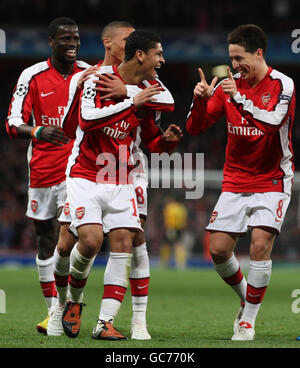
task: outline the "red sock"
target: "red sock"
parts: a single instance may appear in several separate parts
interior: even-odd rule
[[[138,297],[143,296],[148,296],[149,284],[150,278],[148,277],[144,277],[146,278],[141,278],[137,279],[131,278],[130,279],[131,290],[132,296]]]
[[[57,297],[57,293],[55,285],[55,281],[52,281],[48,282],[40,282],[40,283],[44,297],[46,298],[51,297]]]
[[[122,286],[116,285],[104,285],[104,290],[103,294],[102,299],[108,299],[108,298],[117,300],[122,303],[124,297],[126,292],[127,288]]]

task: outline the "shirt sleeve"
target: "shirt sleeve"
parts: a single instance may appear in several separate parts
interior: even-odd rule
[[[9,108],[8,115],[6,121],[6,129],[8,133],[11,138],[17,138],[17,129],[20,125],[24,124],[28,124],[31,114],[33,106],[33,99],[32,86],[34,82],[27,70],[24,70],[21,74],[19,78],[16,86],[13,92],[13,96]]]
[[[102,127],[111,125],[119,121],[124,119],[131,113],[136,110],[135,109],[133,98],[128,98],[123,101],[116,104],[103,105],[100,99],[100,93],[94,90],[95,84],[92,80],[96,77],[94,75],[85,82],[83,91],[81,95],[79,107],[79,124],[81,129],[85,131],[102,128]]]
[[[158,94],[153,96],[152,101],[147,103],[143,105],[143,109],[148,110],[155,110],[163,112],[172,112],[174,109],[174,101],[173,97],[171,93],[163,83],[157,78],[152,81],[143,81],[140,86],[132,85],[126,85],[128,97],[134,97],[140,92],[144,89],[152,85],[158,84],[161,88],[161,92]]]
[[[262,109],[254,105],[254,103],[244,95],[241,95],[239,91],[231,100],[241,115],[247,120],[249,124],[259,129],[266,134],[271,135],[276,133],[288,119],[294,104],[295,97],[294,96],[294,84],[290,79],[288,84],[286,83],[281,86],[278,84],[273,93],[276,96],[273,99],[274,103],[266,109]]]

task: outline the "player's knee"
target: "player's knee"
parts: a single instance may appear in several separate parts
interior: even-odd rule
[[[250,249],[250,255],[251,259],[255,260],[259,260],[268,259],[270,255],[271,251],[271,248],[267,242],[266,242],[262,239],[258,239],[254,241],[252,241]]]
[[[228,254],[229,250],[221,244],[219,244],[215,242],[211,242],[209,246],[209,248],[210,254],[213,260],[219,258],[217,259],[222,259],[222,258],[226,259]]]
[[[131,253],[132,249],[133,241],[136,233],[134,232],[129,231],[126,229],[119,229],[115,231],[114,231],[109,234],[109,238],[111,250],[112,252]]]
[[[69,226],[69,224],[64,224],[62,225],[61,226],[60,233],[58,241],[56,248],[59,255],[63,257],[68,256],[70,255],[71,251],[75,244],[77,240],[68,230]]]
[[[100,232],[90,231],[86,231],[82,232],[78,231],[80,244],[82,249],[84,249],[84,254],[82,254],[88,258],[89,258],[97,254],[101,247],[103,240],[103,235],[101,236]]]
[[[137,231],[133,241],[133,247],[137,247],[141,245],[146,242],[145,236],[143,231],[139,230],[140,231]]]

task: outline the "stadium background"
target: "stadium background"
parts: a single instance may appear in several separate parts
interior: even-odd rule
[[[224,121],[217,124],[200,137],[189,136],[185,129],[185,120],[191,103],[193,88],[199,78],[197,69],[200,65],[204,70],[208,80],[212,79],[211,68],[220,64],[229,64],[227,53],[226,34],[239,24],[254,23],[261,26],[267,33],[269,40],[267,59],[269,64],[293,78],[297,87],[300,83],[300,71],[299,54],[293,53],[291,47],[294,40],[291,36],[293,30],[299,27],[298,16],[300,8],[300,2],[295,0],[252,1],[188,0],[183,2],[178,0],[147,1],[131,0],[114,2],[110,0],[65,1],[27,0],[2,0],[0,4],[0,28],[6,32],[6,53],[0,54],[1,69],[0,74],[0,116],[1,120],[0,151],[0,262],[7,261],[8,257],[14,256],[31,261],[35,252],[35,239],[32,224],[24,217],[27,200],[27,164],[26,157],[28,141],[10,141],[5,131],[4,124],[13,88],[21,71],[25,68],[48,57],[51,51],[47,43],[47,25],[54,18],[60,16],[69,16],[78,22],[81,35],[81,51],[78,58],[93,64],[103,57],[103,50],[100,39],[100,33],[103,26],[110,21],[120,19],[130,21],[137,28],[151,29],[162,36],[166,64],[160,72],[160,78],[169,88],[175,99],[175,112],[163,117],[163,128],[170,122],[176,122],[183,128],[184,137],[178,148],[179,152],[199,152],[204,153],[205,170],[222,170],[226,140],[226,131]],[[183,189],[149,189],[149,213],[146,232],[150,255],[156,258],[163,240],[164,232],[162,212],[166,197],[172,196],[184,204],[189,212],[185,238],[191,252],[189,263],[206,261],[203,245],[204,227],[208,223],[211,211],[219,194],[220,183],[213,186],[206,184],[203,197],[198,200],[185,200]],[[299,185],[296,180],[295,189],[282,232],[274,247],[273,260],[293,262],[299,260]],[[293,137],[296,171],[300,155],[300,127],[298,123],[299,104],[297,104]],[[248,253],[249,235],[240,240],[237,250],[237,255],[244,255]]]

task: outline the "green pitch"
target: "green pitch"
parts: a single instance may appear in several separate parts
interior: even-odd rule
[[[35,326],[46,317],[46,306],[41,293],[36,270],[32,268],[8,269],[0,269],[0,288],[6,292],[6,313],[0,313],[0,347],[13,348],[74,348],[96,347],[111,348],[232,348],[244,347],[267,348],[289,348],[300,347],[300,341],[295,341],[300,332],[300,314],[292,313],[292,302],[300,308],[300,301],[292,297],[292,291],[300,288],[299,269],[283,268],[274,266],[271,281],[256,322],[256,340],[249,342],[231,342],[233,322],[239,306],[239,299],[218,276],[213,269],[192,269],[184,271],[152,269],[148,311],[147,315],[149,332],[153,336],[151,341],[136,341],[106,342],[92,340],[90,336],[98,315],[102,292],[103,268],[93,268],[86,287],[84,301],[87,306],[83,309],[81,333],[77,339],[71,339],[65,336],[57,337],[44,336],[37,333]],[[130,291],[128,290],[119,314],[114,325],[129,338],[130,335],[131,305]]]

